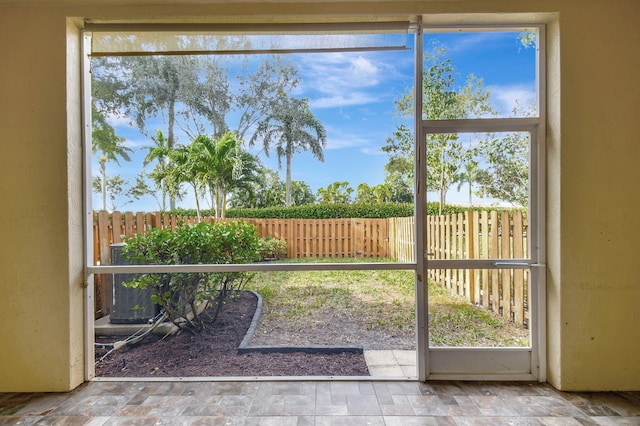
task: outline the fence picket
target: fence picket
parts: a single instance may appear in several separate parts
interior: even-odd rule
[[[511,270],[505,268],[501,270],[502,274],[502,315],[504,318],[511,319],[512,306],[511,308],[512,300],[511,277]],[[508,211],[502,211],[500,227],[501,231],[501,257],[499,258],[506,259],[511,258],[511,225]]]
[[[498,216],[496,211],[490,211],[490,218],[491,240],[490,245],[489,258],[494,259],[499,258],[499,239]],[[491,294],[490,296],[491,304],[490,308],[493,312],[500,313],[500,274],[499,270],[493,269],[490,274],[491,276]]]
[[[145,214],[142,212],[137,212],[136,215],[135,230],[136,234],[140,235],[144,235],[145,231],[144,220],[145,222]]]
[[[480,232],[481,238],[480,237],[481,252],[478,258],[485,259],[489,259],[489,215],[487,211],[482,211],[480,215]],[[490,292],[489,269],[483,269],[482,272],[481,282],[482,294],[482,304],[485,309],[489,309],[490,305]]]
[[[467,227],[466,234],[466,247],[468,259],[474,259],[478,258],[479,243],[478,232],[478,211],[467,211],[466,214]],[[469,300],[478,306],[480,303],[480,284],[478,271],[472,269],[467,271],[467,279],[469,283]]]
[[[119,212],[113,212],[111,222],[112,220],[113,236],[113,243],[122,243],[122,214]]]
[[[514,278],[513,282],[514,292],[513,298],[514,318],[514,322],[518,324],[524,324],[524,269],[517,269],[513,271]],[[523,245],[523,220],[521,211],[514,211],[513,216],[513,258],[524,258]]]

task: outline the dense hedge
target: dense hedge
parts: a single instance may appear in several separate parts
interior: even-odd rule
[[[276,207],[260,209],[242,208],[229,208],[226,213],[226,218],[270,218],[293,219],[316,219],[339,218],[374,218],[407,217],[414,215],[413,204],[388,203],[384,204],[351,204],[326,203],[287,207]],[[494,210],[493,208],[479,207],[472,208],[452,205],[444,205],[443,214],[450,214],[459,213],[471,210]],[[440,205],[436,202],[428,202],[427,207],[427,215],[438,215]],[[178,209],[168,213],[179,215],[196,216],[195,210]],[[214,211],[202,210],[202,216],[214,216]]]
[[[300,206],[284,207],[277,207],[262,209],[229,209],[227,212],[227,217],[260,218],[285,218],[308,219],[347,218],[379,218],[413,216],[413,206],[410,204],[357,204],[325,203],[323,204],[313,204]]]

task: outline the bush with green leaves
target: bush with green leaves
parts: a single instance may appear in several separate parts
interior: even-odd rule
[[[226,213],[226,218],[259,219],[267,218],[288,219],[325,219],[348,218],[376,218],[409,217],[414,215],[414,208],[412,203],[357,203],[353,204],[337,203],[325,203],[321,204],[311,204],[299,206],[259,208],[229,208]],[[461,213],[471,210],[495,210],[500,211],[505,209],[484,206],[480,207],[470,207],[445,204],[442,208],[442,214],[447,215]],[[427,202],[427,214],[431,216],[439,215],[440,206],[438,202]],[[176,209],[168,213],[172,214],[195,217],[195,210]],[[203,210],[202,216],[214,216],[215,212]]]
[[[287,258],[287,245],[286,241],[270,236],[264,238],[260,238],[259,247],[260,256],[262,260],[278,259]]]
[[[143,235],[137,235],[127,239],[123,249],[123,256],[138,264],[168,265],[181,264],[238,264],[249,263],[259,260],[259,239],[256,227],[246,222],[233,221],[209,223],[202,222],[196,225],[180,225],[174,231],[163,229],[150,229]],[[203,273],[152,273],[140,274],[133,280],[123,285],[128,287],[143,289],[149,287],[153,288],[152,301],[163,308],[172,322],[181,328],[196,331],[203,329],[206,323],[215,322],[227,298],[242,287],[254,274],[242,272]],[[212,306],[212,310],[207,311],[201,308]]]

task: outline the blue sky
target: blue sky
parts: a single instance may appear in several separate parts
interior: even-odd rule
[[[389,158],[380,149],[399,123],[413,123],[397,116],[394,102],[412,89],[414,53],[412,49],[408,51],[352,52],[291,54],[286,57],[298,67],[300,84],[295,91],[295,97],[308,98],[313,112],[328,130],[324,164],[319,162],[309,154],[302,153],[293,157],[292,170],[293,179],[307,182],[313,191],[337,181],[347,181],[354,190],[360,182],[375,185],[384,181],[384,166]],[[517,39],[518,33],[517,32],[425,34],[425,52],[430,50],[433,42],[443,47],[456,69],[456,83],[462,86],[470,73],[481,78],[492,94],[493,107],[502,112],[502,116],[508,116],[517,99],[524,105],[533,104],[535,97],[535,48],[522,48]],[[135,152],[131,163],[121,162],[121,168],[112,162],[107,165],[108,175],[120,174],[124,178],[132,179],[140,172],[146,151],[142,148],[151,144],[150,140],[129,124],[127,118],[110,119],[117,132]],[[144,211],[157,210],[157,203],[150,197],[129,204],[119,203],[120,210]],[[448,193],[447,202],[465,203],[467,190],[462,187],[459,195],[454,187]],[[256,151],[266,167],[278,170],[277,159]],[[195,207],[191,194],[178,206],[187,208]],[[148,127],[166,129],[166,124],[159,118]],[[178,142],[184,144],[190,142],[185,134],[178,133]],[[99,208],[101,204],[99,195],[93,195],[94,208]],[[279,175],[284,179],[284,168]],[[496,200],[484,200],[488,203]]]

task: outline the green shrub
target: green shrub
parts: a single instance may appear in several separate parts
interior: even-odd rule
[[[262,260],[275,259],[281,259],[287,257],[287,245],[285,241],[280,239],[275,238],[270,236],[260,239],[259,244],[259,250],[260,256]]]
[[[286,206],[263,208],[229,208],[226,213],[226,218],[259,219],[271,218],[282,219],[321,219],[352,218],[373,219],[377,218],[408,217],[414,215],[414,208],[412,203],[360,203],[352,204],[330,203],[323,203],[284,207]],[[479,207],[468,207],[445,204],[441,210],[444,215],[463,213],[470,210],[487,211],[495,210],[501,211],[506,209],[485,206]],[[439,202],[427,202],[427,215],[436,216],[439,212]],[[171,214],[196,217],[196,210],[182,209],[177,209],[169,212]],[[214,216],[214,211],[202,210],[202,217]]]
[[[250,263],[259,259],[259,240],[256,228],[247,222],[228,222],[208,223],[202,222],[196,225],[179,225],[173,233],[171,230],[151,229],[143,235],[137,235],[127,239],[123,251],[124,256],[139,264],[169,265],[174,264],[235,264]],[[206,320],[215,321],[225,301],[235,290],[239,290],[253,275],[248,273],[225,273],[151,273],[138,275],[134,280],[123,285],[134,288],[153,288],[152,301],[163,308],[172,322],[180,327],[195,331],[202,329]],[[203,305],[214,306],[213,313],[209,318],[203,318],[202,309],[197,309]]]
[[[293,219],[323,219],[346,218],[375,218],[404,217],[413,215],[413,204],[407,204],[390,203],[384,204],[365,204],[323,203],[321,204],[312,204],[299,206],[281,207],[275,207],[260,209],[238,208],[232,208],[227,211],[227,217],[246,218],[270,218]]]

